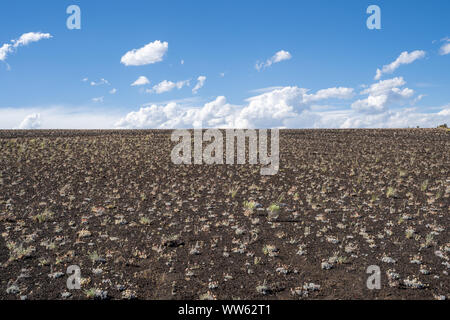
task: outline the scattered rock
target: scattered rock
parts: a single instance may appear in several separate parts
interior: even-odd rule
[[[128,300],[132,300],[137,298],[136,293],[133,291],[128,289],[122,292],[122,299]]]
[[[119,284],[117,286],[116,284],[116,289],[121,292],[125,290],[127,288],[123,285]]]
[[[62,277],[66,274],[65,273],[59,272],[54,272],[56,273],[49,274],[48,277],[53,279],[57,279]]]
[[[395,264],[396,262],[396,260],[392,258],[387,256],[383,256],[383,258],[381,260],[382,262],[387,263]]]
[[[325,270],[329,270],[335,267],[334,266],[334,265],[328,262],[329,261],[325,261],[321,263],[321,268]]]
[[[6,289],[6,293],[9,294],[18,294],[20,291],[19,287],[16,285],[14,284],[12,285]]]
[[[406,287],[416,289],[422,289],[426,287],[428,286],[426,285],[421,282],[416,278],[411,278],[413,279],[408,278],[403,281],[403,282]]]

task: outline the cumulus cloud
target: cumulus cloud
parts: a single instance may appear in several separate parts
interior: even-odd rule
[[[37,42],[43,39],[48,39],[52,38],[51,34],[47,33],[35,32],[24,33],[18,40],[12,40],[14,48],[15,47],[16,48],[20,46],[25,46],[33,42]]]
[[[165,105],[160,105],[154,104],[150,106],[143,107],[136,111],[131,112],[117,122],[115,127],[122,128],[134,128],[138,129],[149,128],[199,128],[204,126],[225,128],[229,127],[233,123],[233,119],[236,113],[237,107],[228,104],[225,97],[221,96],[201,107],[192,107],[186,108],[176,103],[172,102]]]
[[[440,49],[440,53],[441,55],[445,55],[450,54],[450,40],[447,40],[447,43],[443,45],[442,46]],[[1,52],[1,49],[0,51]],[[1,54],[0,55],[1,57]]]
[[[102,97],[97,97],[92,99],[92,102],[97,103],[103,103],[104,99],[103,95]]]
[[[11,40],[11,43],[7,43],[3,44],[0,48],[0,61],[5,61],[8,55],[9,54],[14,52],[18,47],[25,46],[33,42],[37,42],[43,39],[48,39],[52,38],[52,35],[48,33],[34,32],[30,32],[28,33],[22,34],[19,39]]]
[[[152,92],[159,94],[171,91],[176,88],[181,89],[185,86],[189,86],[189,80],[174,82],[166,80],[163,80],[163,81],[156,85],[151,89],[149,89],[145,90],[149,93],[154,93]]]
[[[3,44],[0,48],[0,61],[2,61],[6,60],[8,53],[10,53],[12,50],[12,45],[7,43],[5,44]]]
[[[433,127],[445,123],[450,123],[450,103],[443,106],[418,109],[409,106],[402,108],[387,108],[383,111],[374,113],[361,112],[356,109],[330,105],[325,98],[311,102],[307,97],[312,94],[318,97],[328,97],[328,95],[319,94],[320,90],[315,93],[311,93],[306,89],[295,87],[284,87],[247,99],[243,105],[234,105],[228,102],[226,98],[222,96],[201,105],[198,98],[183,99],[158,103],[154,103],[142,107],[125,115],[118,109],[106,112],[99,107],[94,110],[86,107],[79,110],[61,107],[49,108],[21,109],[0,109],[0,128],[9,129],[11,125],[20,123],[21,128],[37,128],[54,129],[58,128],[75,129],[147,128],[161,128],[165,129],[184,128],[335,128],[382,128]],[[367,93],[375,94],[385,92],[394,85],[402,82],[397,80],[390,85],[377,83],[367,88]]]
[[[408,108],[392,110],[385,108],[382,112],[373,113],[361,112],[356,109],[338,109],[334,107],[312,104],[306,89],[295,87],[284,87],[247,99],[245,105],[233,105],[227,102],[226,97],[220,96],[210,102],[198,107],[192,106],[187,107],[178,103],[170,102],[165,105],[152,104],[131,112],[115,123],[116,127],[132,129],[157,128],[165,129],[184,128],[321,128],[401,128],[418,126],[423,127],[434,127],[443,123],[450,123],[450,104],[439,108],[439,112],[427,113],[414,108]],[[394,81],[392,81],[390,87],[387,83],[375,84],[366,90],[373,94],[390,92],[388,88],[393,89]],[[324,101],[330,95],[323,95],[320,90],[313,95],[318,97],[316,101]]]
[[[285,88],[282,86],[270,86],[272,87],[260,88],[251,90],[248,92],[253,93],[260,94],[270,92],[275,90]]]
[[[210,102],[200,107],[184,107],[176,103],[169,103],[165,105],[154,105],[143,107],[136,111],[132,112],[116,123],[119,128],[180,128],[205,127],[240,128],[286,127],[288,122],[299,118],[301,111],[309,108],[313,102],[335,98],[346,99],[352,96],[353,88],[333,88],[321,90],[312,94],[308,94],[308,89],[293,87],[281,87],[246,100],[247,105],[241,106],[229,104],[225,97],[221,96]]]
[[[197,80],[197,84],[195,86],[192,90],[192,91],[195,95],[198,91],[199,90],[203,87],[206,80],[206,76],[199,76]]]
[[[97,108],[78,106],[41,106],[43,107],[21,108],[0,108],[0,129],[19,129],[20,124],[25,121],[23,120],[30,116],[29,120],[24,123],[22,129],[28,129],[32,128],[39,129],[109,129],[114,128],[114,124],[124,115],[119,109],[102,109],[99,105]]]
[[[143,76],[140,76],[135,82],[130,85],[133,86],[140,86],[149,84],[150,82],[147,77]]]
[[[115,123],[117,128],[162,128],[166,129],[181,128],[316,128],[401,128],[418,126],[423,127],[435,127],[439,124],[450,122],[450,104],[439,108],[438,112],[424,112],[412,107],[408,107],[401,109],[389,108],[398,104],[410,104],[414,99],[414,92],[410,89],[404,87],[406,83],[403,78],[399,77],[377,82],[366,88],[360,93],[369,96],[365,99],[358,100],[352,104],[352,108],[342,108],[316,104],[332,99],[352,99],[354,95],[353,89],[341,87],[324,89],[311,93],[308,89],[296,87],[276,87],[271,91],[248,98],[243,105],[231,105],[223,95],[201,106],[186,106],[181,103],[171,102],[164,105],[153,104],[131,112]]]
[[[418,126],[424,128],[434,128],[443,123],[449,123],[450,119],[450,107],[444,106],[439,112],[429,113],[422,112],[415,108],[406,108],[399,110],[388,110],[382,113],[367,115],[368,114],[351,113],[345,116],[340,122],[339,128],[405,128]]]
[[[319,90],[317,93],[313,94],[305,94],[303,98],[304,102],[306,103],[329,99],[349,99],[353,97],[354,95],[354,89],[352,88],[339,87],[337,88],[331,88]]]
[[[276,127],[283,127],[283,119],[295,117],[298,111],[302,108],[303,97],[307,94],[308,90],[303,88],[293,87],[283,87],[285,88],[278,89],[247,99],[248,105],[243,107],[243,108],[236,119],[236,127],[240,128],[255,127],[267,127],[272,125]]]
[[[276,63],[278,63],[282,61],[289,60],[293,57],[292,56],[289,52],[284,50],[279,50],[275,55],[270,58],[265,62],[257,62],[255,66],[255,68],[259,71],[262,69],[269,67]]]
[[[39,113],[35,113],[27,116],[25,118],[19,125],[18,129],[39,129],[41,126],[41,116]]]
[[[390,74],[392,73],[403,64],[410,64],[417,60],[422,58],[426,55],[425,51],[419,50],[417,50],[410,53],[406,51],[402,52],[398,58],[393,62],[387,65],[384,65],[381,69],[377,69],[376,73],[375,80],[380,80],[383,74]]]
[[[397,105],[403,105],[407,103],[413,103],[414,99],[410,99],[414,96],[414,90],[407,88],[402,88],[406,83],[402,77],[396,77],[396,78],[380,81],[372,85],[368,88],[362,91],[360,94],[367,95],[367,98],[355,101],[352,105],[352,109],[364,113],[378,113],[385,112],[388,106],[396,104]]]
[[[90,85],[93,86],[109,85],[110,84],[109,81],[103,78],[101,79],[100,80],[96,82],[97,81],[91,81]]]
[[[271,60],[272,63],[277,63],[282,61],[291,59],[292,57],[290,53],[286,51],[282,50],[281,50],[274,55]]]
[[[162,42],[158,40],[150,43],[139,49],[134,49],[126,53],[121,59],[121,63],[127,66],[139,66],[157,63],[162,61],[164,56],[168,50],[168,42]]]
[[[235,126],[240,128],[253,127],[259,128],[260,127],[264,128],[273,126],[278,127],[287,127],[286,121],[290,121],[299,117],[299,113],[310,108],[312,104],[319,101],[323,101],[331,99],[350,99],[353,95],[353,89],[344,87],[323,89],[310,94],[308,89],[295,87],[275,87],[272,91],[266,92],[257,96],[247,99],[248,105],[243,107],[235,121]]]

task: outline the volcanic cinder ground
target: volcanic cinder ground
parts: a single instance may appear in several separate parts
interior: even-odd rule
[[[450,239],[449,235],[450,153],[450,133],[444,129],[408,129],[403,130],[287,130],[280,133],[280,170],[276,176],[261,176],[259,165],[174,165],[169,155],[175,144],[170,139],[170,131],[0,131],[0,299],[335,299],[449,299]],[[81,290],[69,290],[67,268],[73,265],[79,266],[81,273]],[[381,272],[381,289],[368,290],[368,266],[378,266]]]

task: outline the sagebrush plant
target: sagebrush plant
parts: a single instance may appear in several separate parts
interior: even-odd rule
[[[264,280],[262,284],[258,285],[256,288],[257,293],[264,295],[268,294],[270,291],[270,287],[268,285],[266,280]]]
[[[268,209],[269,209],[270,212],[275,213],[279,211],[280,210],[280,206],[276,203],[274,203],[270,205]]]
[[[47,221],[52,220],[54,213],[48,209],[45,209],[43,213],[39,214],[36,215],[32,217],[33,219],[34,220],[39,222],[40,223]]]
[[[421,191],[424,192],[428,189],[428,186],[429,182],[430,181],[426,180],[421,184]]]
[[[396,194],[396,189],[390,186],[389,188],[388,186],[386,193],[386,197],[390,198],[395,196]]]
[[[215,300],[218,298],[210,291],[209,291],[205,293],[200,295],[199,298],[199,300]]]
[[[89,258],[93,263],[99,261],[101,257],[100,256],[97,252],[98,251],[94,251],[88,254]]]
[[[151,221],[148,217],[141,217],[140,219],[140,223],[143,225],[149,225]]]
[[[230,191],[230,194],[233,199],[234,199],[238,192],[239,188],[240,187],[234,187],[236,188],[232,188]]]
[[[265,255],[269,255],[267,256],[274,257],[278,255],[278,253],[279,249],[274,245],[271,245],[267,244],[263,246],[262,251],[264,254]]]
[[[431,247],[434,243],[434,235],[433,233],[429,233],[429,235],[428,233],[425,239],[425,247]]]
[[[254,210],[256,206],[256,202],[252,201],[244,201],[244,206],[245,208],[250,210]]]
[[[90,299],[94,299],[96,295],[97,289],[93,288],[89,289],[84,291],[84,292],[87,298]]]
[[[407,171],[403,169],[400,169],[399,172],[399,176],[401,177],[405,177],[407,175]]]
[[[29,257],[31,253],[36,249],[32,246],[25,248],[22,243],[18,245],[14,242],[8,242],[6,246],[10,251],[10,255],[9,260],[12,261],[19,260],[23,258]]]

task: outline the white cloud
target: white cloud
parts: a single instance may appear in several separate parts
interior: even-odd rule
[[[272,57],[265,62],[257,62],[255,66],[255,68],[259,71],[262,69],[269,67],[273,64],[278,63],[282,61],[289,60],[293,57],[292,56],[289,52],[282,50],[280,50]]]
[[[203,100],[200,98],[196,96],[190,96],[186,98],[175,99],[161,100],[150,102],[148,102],[142,105],[142,107],[146,107],[154,105],[165,105],[171,103],[175,103],[186,108],[189,107],[194,107],[199,104],[201,104]]]
[[[41,126],[41,116],[39,113],[35,113],[27,116],[25,118],[20,124],[18,128],[21,129],[39,129]]]
[[[96,103],[103,103],[104,99],[103,95],[102,97],[97,97],[92,99],[93,102]]]
[[[162,42],[158,40],[150,43],[139,49],[134,49],[126,53],[121,59],[121,63],[127,66],[139,66],[157,63],[162,61],[164,56],[168,50],[168,42]]]
[[[33,42],[37,42],[43,39],[48,39],[52,38],[51,34],[47,33],[33,32],[23,34],[18,40],[12,40],[14,48],[15,47],[16,48],[20,46],[25,46]]]
[[[180,64],[183,65],[184,65],[185,61],[183,60],[181,60]]]
[[[197,80],[198,81],[194,88],[193,87],[192,91],[195,95],[198,91],[199,90],[203,87],[206,80],[207,79],[206,76],[199,76]]]
[[[422,58],[426,55],[425,51],[419,50],[417,50],[410,53],[406,51],[402,52],[398,58],[393,62],[387,65],[383,65],[382,69],[377,69],[376,73],[375,80],[380,80],[383,74],[390,74],[392,73],[403,64],[409,64],[417,60]]]
[[[149,93],[153,93],[154,92],[158,94],[168,92],[176,88],[179,89],[189,85],[189,80],[174,82],[166,80],[163,80],[163,81],[156,85],[151,89],[149,89],[145,90]]]
[[[89,80],[86,76],[86,78],[84,78],[83,77],[82,82],[87,82]]]
[[[402,77],[398,77],[386,80],[383,80],[371,85],[370,87],[362,91],[361,93],[369,96],[366,98],[355,101],[352,105],[352,109],[364,113],[380,113],[385,112],[390,105],[402,105],[413,102],[412,98],[414,94],[414,90],[407,88],[402,88],[406,83]]]
[[[393,88],[398,87],[404,86],[407,82],[402,78],[404,77],[396,77],[394,78],[380,81],[371,85],[370,87],[364,89],[361,93],[362,94],[380,95],[383,94],[387,93],[393,89]]]
[[[283,87],[285,88],[278,89],[247,99],[248,105],[243,107],[236,119],[235,124],[237,128],[246,128],[250,127],[263,128],[271,126],[278,127],[283,127],[284,125],[283,121],[287,118],[291,118],[296,116],[298,111],[304,109],[303,101],[303,97],[307,94],[308,90],[303,88],[293,87]]]
[[[133,86],[140,86],[145,85],[150,83],[150,82],[147,77],[143,76],[141,76],[132,84],[130,85]]]
[[[108,92],[111,94],[116,94],[117,93],[117,89],[115,88],[114,88]]]
[[[48,33],[33,32],[29,32],[29,33],[22,34],[20,38],[16,40],[11,40],[11,43],[7,43],[2,45],[0,48],[0,61],[5,61],[8,55],[9,54],[14,52],[17,48],[21,46],[25,46],[33,42],[37,42],[43,39],[48,39],[52,38],[52,35]]]
[[[0,61],[2,61],[6,60],[8,54],[12,51],[12,47],[11,44],[5,43],[7,44],[3,44],[0,48]]]
[[[304,97],[304,102],[306,103],[310,103],[316,101],[330,99],[349,99],[353,97],[354,93],[354,89],[352,88],[339,87],[337,88],[331,88],[319,90],[317,93],[313,94],[305,94]]]
[[[272,63],[277,63],[282,61],[291,59],[292,57],[290,53],[286,51],[282,50],[281,50],[274,55],[271,60]]]
[[[309,89],[295,87],[274,87],[273,90],[245,100],[250,103],[242,109],[235,121],[236,127],[283,127],[287,126],[288,119],[293,119],[298,118],[299,113],[310,108],[314,102],[332,99],[350,99],[353,95],[353,89],[344,87],[323,89],[309,95]]]
[[[175,103],[170,103],[165,106],[152,105],[147,107],[143,107],[138,111],[134,111],[129,113],[123,118],[118,121],[115,125],[119,128],[161,128],[164,123],[168,121],[173,109],[178,107]]]
[[[154,104],[150,106],[140,108],[138,111],[131,112],[117,122],[115,127],[122,128],[199,128],[203,126],[221,127],[222,128],[229,127],[233,122],[233,118],[237,107],[231,105],[227,103],[225,97],[217,97],[214,101],[207,103],[202,107],[191,107],[187,108],[174,102],[169,103],[164,106]]]
[[[282,86],[270,86],[272,87],[260,88],[251,90],[248,92],[253,93],[260,94],[269,92],[280,89],[285,88]]]
[[[369,115],[365,114],[351,113],[342,118],[338,123],[340,123],[340,128],[405,128],[418,126],[424,128],[435,128],[439,125],[445,123],[449,123],[450,119],[450,108],[447,106],[440,111],[435,113],[427,113],[421,112],[414,108],[407,108],[395,111],[389,110],[382,113]]]
[[[106,85],[110,85],[109,81],[103,78],[101,79],[97,82],[93,81],[89,84],[92,86],[97,86]]]
[[[45,106],[41,107],[21,108],[0,108],[0,129],[18,129],[18,125],[26,118],[35,114],[39,114],[39,117],[31,117],[28,121],[29,126],[24,124],[23,129],[31,128],[33,123],[35,124],[34,128],[45,129],[109,129],[114,128],[114,124],[123,116],[122,112],[118,109],[103,109],[99,106],[93,110],[91,106],[82,107],[70,106],[72,107],[60,106]]]
[[[443,45],[440,49],[440,53],[441,55],[445,55],[450,54],[450,40],[446,40],[448,41],[449,41],[449,42]]]
[[[425,94],[421,94],[419,95],[412,100],[411,105],[415,105],[415,104],[423,99],[426,95]]]
[[[100,129],[123,128],[198,128],[202,127],[229,128],[272,128],[276,127],[289,128],[380,128],[435,127],[444,123],[450,124],[450,103],[444,106],[434,108],[430,107],[427,111],[422,111],[416,108],[388,109],[378,113],[367,113],[348,108],[344,109],[334,106],[313,104],[309,105],[304,103],[304,97],[308,90],[296,87],[287,87],[248,99],[244,105],[233,105],[227,102],[226,97],[220,96],[206,104],[199,104],[198,98],[192,98],[160,103],[155,103],[124,115],[120,109],[101,109],[100,106],[94,110],[90,107],[78,108],[55,107],[23,109],[11,108],[0,108],[0,129],[11,129],[11,125],[20,123],[23,128],[60,129]],[[27,121],[23,120],[28,117]]]
[[[171,101],[165,105],[154,104],[129,113],[115,123],[117,128],[164,128],[162,129],[211,127],[222,128],[370,128],[401,128],[418,126],[423,127],[434,127],[443,123],[450,123],[450,104],[439,108],[439,111],[432,113],[421,112],[414,108],[407,108],[395,110],[386,109],[382,112],[374,113],[361,112],[355,109],[337,109],[331,106],[309,105],[307,89],[295,87],[284,87],[246,100],[247,104],[242,106],[232,105],[227,102],[225,97],[221,96],[210,102],[198,107],[182,105]],[[387,84],[377,84],[368,89],[372,93],[385,92]],[[322,94],[320,89],[314,96],[325,98],[330,96]]]
[[[247,105],[241,106],[232,105],[227,102],[225,97],[221,96],[212,101],[200,107],[185,107],[176,103],[169,103],[165,106],[156,104],[140,108],[139,111],[132,112],[116,123],[119,128],[182,128],[203,127],[237,128],[286,127],[288,122],[299,117],[299,112],[308,108],[312,102],[334,98],[346,99],[352,96],[353,88],[333,88],[321,90],[314,94],[309,94],[307,89],[295,87],[281,87],[269,92],[247,99]]]

